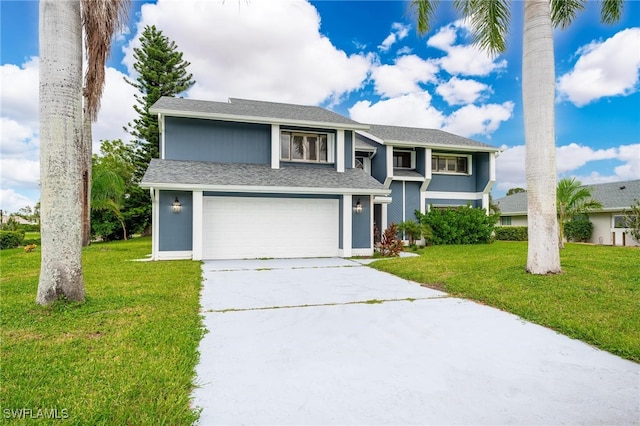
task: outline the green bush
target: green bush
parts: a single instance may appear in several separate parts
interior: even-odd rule
[[[468,205],[455,208],[437,209],[431,208],[426,214],[422,214],[418,211],[415,212],[421,223],[430,227],[432,231],[432,236],[431,241],[434,245],[453,244],[469,244],[488,243],[492,242],[492,236],[498,217],[497,215],[488,215],[484,209],[478,208],[473,208]]]
[[[575,218],[569,222],[565,223],[565,236],[567,241],[582,242],[586,242],[590,240],[592,236],[593,230],[593,225],[588,218],[583,216],[584,217]]]
[[[18,231],[0,231],[0,249],[16,248],[23,242],[24,236],[24,232]]]
[[[524,226],[510,226],[508,227],[495,227],[495,239],[503,241],[528,241],[528,227]]]
[[[40,225],[38,224],[24,224],[23,226],[22,224],[22,229],[26,232],[40,232]]]

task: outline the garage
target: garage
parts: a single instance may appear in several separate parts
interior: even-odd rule
[[[314,198],[221,197],[205,197],[203,201],[203,259],[281,258],[300,257],[326,257],[339,255],[339,203],[338,199]]]

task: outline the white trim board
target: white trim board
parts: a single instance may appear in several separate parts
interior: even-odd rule
[[[435,191],[425,191],[423,196],[427,198],[438,199],[461,200],[482,200],[483,192],[457,192]]]

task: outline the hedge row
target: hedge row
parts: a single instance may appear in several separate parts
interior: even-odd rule
[[[509,226],[507,227],[495,227],[495,239],[503,241],[528,241],[528,227],[524,226]]]
[[[21,245],[24,239],[24,231],[0,231],[0,249],[16,248]]]

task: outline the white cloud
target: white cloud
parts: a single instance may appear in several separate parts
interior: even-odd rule
[[[436,92],[451,106],[456,105],[472,104],[491,91],[489,86],[475,80],[467,79],[460,79],[454,76],[446,82],[441,84],[436,88]]]
[[[591,184],[620,181],[640,179],[640,144],[622,145],[605,149],[596,149],[575,143],[556,148],[556,154],[558,175],[575,177],[584,184]],[[501,153],[496,162],[496,190],[499,196],[511,188],[518,187],[526,188],[525,165],[525,145],[520,145],[507,148]],[[604,160],[616,160],[623,163],[613,169],[613,174],[605,175],[597,172],[592,172],[588,174],[581,174],[580,169],[591,162]]]
[[[28,127],[32,127],[38,124],[39,79],[39,61],[37,57],[31,57],[29,60],[20,66],[12,64],[7,64],[0,66],[0,79],[3,83],[1,93],[2,116],[16,121]]]
[[[392,29],[390,33],[383,41],[378,47],[382,52],[388,52],[392,45],[401,40],[405,38],[408,34],[411,25],[405,25],[396,22],[392,24]]]
[[[1,174],[2,186],[3,189],[13,189],[17,188],[30,189],[32,190],[38,188],[39,182],[39,160],[35,159],[3,158],[2,161],[2,170]]]
[[[0,183],[3,189],[3,209],[13,211],[9,206],[4,204],[7,199],[20,203],[15,210],[27,204],[25,200],[31,200],[24,193],[38,194],[39,188],[39,61],[35,56],[21,66],[7,64],[0,67],[0,75],[3,81],[11,81],[11,84],[3,84],[0,99],[2,107],[0,118],[0,134],[1,138],[0,153]],[[112,68],[107,68],[105,86],[97,122],[93,124],[93,151],[98,153],[100,140],[121,138],[126,141],[130,139],[122,127],[136,116],[133,109],[135,89],[123,81],[123,74]]]
[[[348,110],[351,118],[364,123],[393,125],[413,127],[423,127],[439,129],[442,125],[444,118],[443,114],[431,105],[431,96],[425,92],[417,92],[373,103],[369,101],[360,101]]]
[[[12,189],[0,188],[0,207],[3,211],[3,215],[9,213],[13,213],[17,212],[21,208],[27,206],[34,207],[37,202],[38,201],[28,197],[21,193],[18,193]]]
[[[121,139],[126,142],[133,138],[123,130],[123,126],[137,118],[137,114],[132,106],[136,103],[134,96],[137,92],[136,89],[124,81],[125,75],[113,68],[108,67],[106,71],[105,85],[101,102],[101,107],[99,112],[97,121],[93,124],[93,151],[98,153],[100,140],[108,140]]]
[[[387,97],[391,97],[403,95],[421,90],[419,83],[435,82],[438,69],[436,65],[430,60],[424,60],[415,55],[405,55],[396,58],[394,65],[382,65],[373,69],[372,76],[377,94]]]
[[[304,104],[319,104],[326,101],[335,101],[346,94],[361,87],[367,78],[372,58],[362,54],[348,55],[334,46],[329,39],[320,33],[320,16],[313,6],[302,0],[282,0],[247,2],[178,2],[170,0],[159,0],[157,4],[145,4],[141,9],[141,19],[137,26],[137,36],[141,33],[145,26],[155,24],[168,37],[176,42],[178,49],[184,53],[184,59],[191,62],[189,69],[197,83],[188,93],[188,97],[212,100],[226,100],[229,96]],[[136,40],[125,48],[125,62],[131,71],[134,60],[132,48],[140,44]]]
[[[594,150],[590,147],[571,142],[569,145],[561,146],[556,149],[557,171],[560,174],[564,174],[578,169],[591,161],[611,159],[618,158],[619,154],[618,150],[614,148]]]
[[[511,118],[514,106],[514,102],[508,101],[501,104],[490,104],[478,106],[472,104],[466,105],[455,111],[446,119],[443,130],[462,136],[484,135],[489,136],[498,129],[501,123]]]
[[[640,59],[640,27],[624,29],[603,42],[593,42],[580,48],[577,53],[580,56],[575,65],[573,70],[563,75],[558,79],[557,88],[561,99],[566,99],[578,106],[582,106],[606,96],[628,95],[637,91],[639,79]]]
[[[503,69],[507,67],[507,60],[498,60],[476,46],[471,44],[466,45],[462,44],[458,45],[454,45],[457,40],[459,31],[467,32],[467,27],[461,19],[455,22],[439,29],[438,32],[427,40],[427,45],[438,49],[444,51],[447,55],[438,60],[441,67],[450,74],[454,75],[485,76],[495,71]]]

